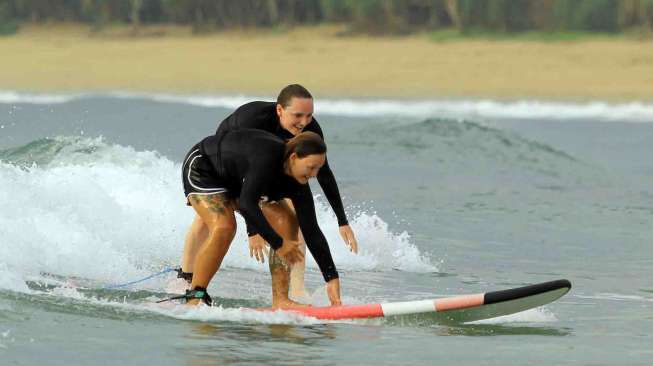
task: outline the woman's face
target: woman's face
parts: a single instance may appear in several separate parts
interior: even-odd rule
[[[292,153],[289,158],[289,163],[290,175],[301,184],[307,184],[310,178],[313,178],[317,176],[321,167],[325,164],[326,158],[326,154],[318,154],[308,155],[302,158],[298,157],[296,153]]]
[[[312,120],[313,116],[313,99],[305,98],[293,97],[290,101],[289,105],[284,108],[279,104],[277,104],[277,114],[279,118],[281,126],[288,131],[294,136],[298,135]]]

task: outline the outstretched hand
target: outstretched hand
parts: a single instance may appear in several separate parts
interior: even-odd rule
[[[267,250],[266,241],[258,234],[248,238],[249,249],[251,258],[255,258],[258,262],[263,263],[265,262],[265,257]]]
[[[355,254],[359,253],[358,252],[358,244],[353,231],[349,225],[345,225],[339,227],[340,234],[345,242],[346,245],[349,246],[351,252]]]

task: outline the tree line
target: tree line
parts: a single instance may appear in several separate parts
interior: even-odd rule
[[[476,32],[573,31],[606,32],[619,32],[632,28],[653,29],[653,0],[47,0],[0,0],[0,32],[16,29],[24,22],[82,22],[99,29],[108,24],[130,24],[136,27],[145,24],[170,24],[191,25],[196,32],[207,32],[238,28],[260,27],[265,28],[332,23],[346,24],[351,32],[370,34],[406,34],[414,32],[455,28],[461,33]]]

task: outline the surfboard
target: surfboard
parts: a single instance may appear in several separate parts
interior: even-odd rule
[[[483,293],[424,300],[370,304],[298,308],[280,310],[324,320],[338,320],[411,316],[421,316],[427,318],[433,318],[437,321],[466,322],[493,318],[512,314],[545,305],[554,301],[565,295],[571,288],[571,284],[566,278],[522,287]],[[271,311],[271,308],[260,308],[259,311]]]

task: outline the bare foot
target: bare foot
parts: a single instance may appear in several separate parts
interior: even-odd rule
[[[303,303],[309,304],[312,303],[312,298],[310,294],[309,295],[306,291],[298,292],[300,291],[296,292],[291,291],[289,297],[291,299],[298,302]]]
[[[285,309],[302,308],[308,307],[312,306],[309,304],[305,304],[290,300],[291,299],[283,299],[285,300],[280,300],[275,303],[273,301],[272,308],[279,309]]]
[[[186,305],[191,305],[189,306],[198,305],[202,304],[201,299],[197,299],[195,298],[193,299],[188,299],[186,303]]]

